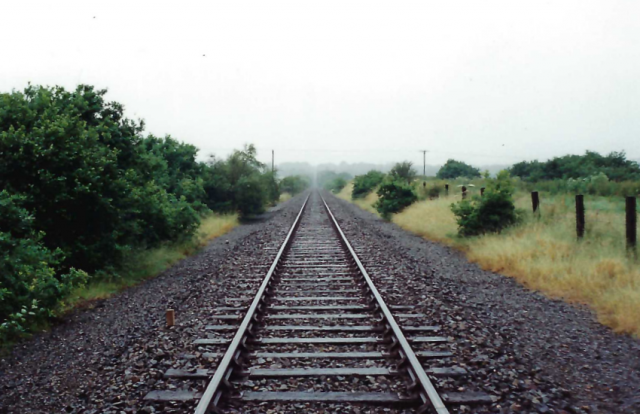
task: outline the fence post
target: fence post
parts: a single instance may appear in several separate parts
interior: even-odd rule
[[[446,194],[444,195],[448,196],[449,194],[449,184],[445,184],[445,192]]]
[[[577,238],[581,240],[584,236],[585,226],[585,216],[584,199],[584,195],[575,195],[576,211],[576,224]]]
[[[532,206],[534,214],[535,213],[538,211],[539,207],[539,194],[537,191],[533,191],[532,193],[531,191]]]
[[[464,186],[461,187],[462,193],[462,200],[466,199],[467,195],[467,188]]]
[[[480,195],[483,196],[485,191],[485,187],[481,187],[480,190]]]
[[[174,309],[167,309],[166,312],[166,325],[167,327],[171,327],[175,325],[175,313]]]
[[[626,234],[627,248],[635,253],[637,242],[637,226],[636,203],[636,196],[627,196],[626,199]]]

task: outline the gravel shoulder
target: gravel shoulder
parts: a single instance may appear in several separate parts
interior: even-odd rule
[[[534,403],[528,409],[517,404],[504,407],[504,412],[572,412],[603,413],[640,413],[640,341],[630,337],[616,334],[596,321],[594,314],[586,308],[547,298],[520,285],[511,278],[482,270],[476,265],[468,262],[462,253],[411,234],[347,202],[325,193],[325,198],[358,251],[358,240],[375,240],[374,245],[359,246],[368,253],[380,248],[385,254],[403,258],[405,275],[426,281],[433,301],[454,316],[470,323],[457,326],[458,347],[462,351],[466,347],[478,357],[485,353],[494,358],[499,354],[506,357],[513,369],[513,382],[503,384],[514,393],[530,381],[539,389],[548,392],[549,401],[545,404]],[[499,349],[488,347],[486,338],[499,338]],[[491,376],[487,374],[485,388],[491,389]]]

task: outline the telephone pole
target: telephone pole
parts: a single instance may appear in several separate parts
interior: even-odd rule
[[[426,177],[426,152],[427,154],[428,150],[421,150],[422,153],[423,151],[423,176]]]
[[[274,150],[272,150],[272,174],[274,171]]]

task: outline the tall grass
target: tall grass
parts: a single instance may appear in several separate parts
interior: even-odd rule
[[[131,253],[122,269],[116,273],[103,275],[83,287],[77,288],[64,302],[63,311],[65,312],[75,307],[87,305],[92,301],[106,298],[126,288],[137,284],[142,281],[156,276],[179,261],[195,253],[203,247],[211,240],[226,233],[238,225],[238,218],[236,214],[228,215],[213,214],[203,218],[194,238],[189,241]]]
[[[568,302],[585,304],[594,310],[600,322],[620,333],[630,333],[640,338],[640,266],[635,258],[627,254],[625,246],[624,198],[620,197],[585,196],[586,222],[586,232],[583,240],[577,240],[575,226],[575,203],[573,195],[541,193],[540,215],[534,216],[531,210],[530,194],[521,191],[515,195],[515,205],[525,211],[523,223],[500,233],[464,239],[457,236],[457,224],[449,205],[460,199],[459,189],[453,189],[452,194],[448,197],[419,201],[393,217],[392,221],[404,229],[431,240],[443,243],[463,251],[470,261],[477,263],[483,269],[504,274],[514,278],[527,287],[542,292],[550,297],[563,299]],[[371,207],[358,200],[356,204],[370,211]],[[345,194],[338,194],[342,198],[352,200]]]

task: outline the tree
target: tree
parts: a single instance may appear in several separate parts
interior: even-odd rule
[[[282,179],[279,184],[281,192],[292,194],[290,195],[295,195],[303,191],[309,187],[310,181],[308,177],[297,175],[292,176],[288,176]]]
[[[408,161],[404,161],[396,164],[394,166],[389,172],[389,176],[394,180],[406,181],[408,185],[415,178],[417,174],[415,170],[412,166],[412,163]]]
[[[470,178],[481,177],[480,170],[469,165],[463,162],[450,159],[439,169],[436,175],[437,178],[442,179],[454,179],[460,177],[465,177]]]

